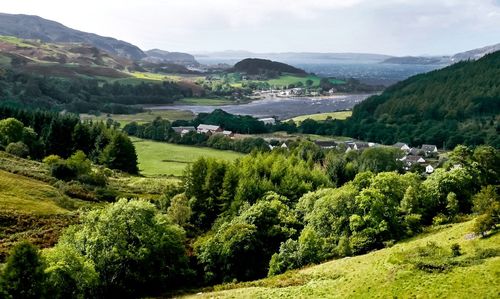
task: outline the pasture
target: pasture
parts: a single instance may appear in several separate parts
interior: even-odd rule
[[[135,138],[131,138],[135,146],[138,158],[140,173],[147,177],[156,177],[160,176],[173,177],[178,177],[182,176],[184,169],[191,163],[201,157],[210,158],[217,158],[231,161],[243,156],[242,154],[231,151],[225,151],[204,147],[198,147],[172,144],[163,142],[159,142]]]
[[[329,118],[333,119],[344,120],[352,115],[352,111],[340,111],[336,112],[320,113],[315,114],[303,115],[295,117],[290,120],[292,120],[297,123],[301,122],[307,119],[311,119],[317,121],[323,121]]]

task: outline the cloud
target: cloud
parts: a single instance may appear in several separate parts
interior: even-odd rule
[[[497,42],[500,35],[500,0],[286,0],[99,0],[89,0],[82,2],[55,0],[18,0],[2,2],[2,10],[6,12],[37,14],[78,29],[115,37],[135,43],[144,48],[160,47],[169,50],[198,50],[248,49],[254,51],[337,51],[374,52],[405,55],[424,53],[451,53]]]

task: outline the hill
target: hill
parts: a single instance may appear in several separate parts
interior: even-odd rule
[[[382,94],[371,97],[354,107],[352,116],[346,123],[344,133],[350,136],[372,141],[389,144],[400,141],[416,144],[429,143],[451,147],[461,143],[470,145],[487,144],[500,148],[500,138],[497,131],[500,119],[500,51],[488,55],[476,61],[463,61],[440,70],[418,75],[398,83],[385,90]]]
[[[469,59],[474,60],[481,58],[486,55],[500,50],[500,43],[476,49],[475,49],[453,55],[451,58],[452,61],[469,60]]]
[[[284,63],[264,59],[252,58],[247,58],[235,64],[232,71],[244,73],[251,75],[257,75],[272,74],[281,75],[282,73],[295,74],[306,75],[305,71]]]
[[[480,298],[492,298],[498,296],[500,289],[500,278],[498,271],[500,264],[499,247],[500,237],[498,233],[489,238],[475,238],[470,233],[474,221],[444,226],[407,241],[401,242],[390,248],[380,250],[360,256],[335,260],[319,265],[257,281],[220,285],[201,293],[183,298],[345,298],[349,297],[360,298]],[[417,269],[414,256],[418,252],[433,252],[434,244],[439,248],[442,260],[435,260],[435,266],[448,259],[450,263],[444,271]],[[451,258],[450,245],[459,243],[462,253],[461,257]],[[420,261],[425,264],[425,257]]]
[[[402,57],[393,57],[386,59],[380,63],[393,64],[407,64],[426,65],[445,64],[449,63],[449,58],[447,57],[419,57],[409,56],[406,56]]]
[[[112,78],[120,78],[131,77],[126,71],[133,71],[136,67],[130,60],[117,56],[113,56],[93,46],[80,43],[50,43],[33,40],[28,40],[7,36],[0,36],[0,65],[6,68],[14,69],[17,71],[32,74],[37,74],[47,76],[72,77],[80,75],[83,76],[98,76]]]
[[[126,42],[109,37],[105,37],[69,28],[59,23],[36,16],[30,15],[0,13],[0,35],[4,35],[13,36],[26,39],[37,39],[46,42],[82,43],[89,44],[95,47],[113,54],[135,60],[140,59],[146,56],[143,51],[136,46]]]
[[[197,66],[200,64],[196,60],[193,55],[185,53],[177,52],[170,52],[158,49],[153,49],[145,52],[148,56],[142,59],[149,62],[160,63],[169,63],[182,65],[189,66]]]

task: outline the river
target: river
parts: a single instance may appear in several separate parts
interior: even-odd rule
[[[256,117],[276,117],[279,119],[286,119],[302,115],[331,112],[352,109],[356,104],[361,102],[373,94],[348,94],[346,95],[337,95],[326,97],[317,98],[313,97],[296,97],[292,98],[270,97],[263,99],[257,100],[244,104],[236,104],[216,106],[200,105],[179,105],[157,106],[148,107],[148,109],[155,110],[186,110],[191,111],[197,114],[204,112],[209,113],[216,109],[221,109],[231,114],[248,115]]]

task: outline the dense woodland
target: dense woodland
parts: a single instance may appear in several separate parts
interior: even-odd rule
[[[81,122],[76,115],[37,110],[25,110],[3,104],[0,108],[0,148],[21,157],[28,157],[39,160],[50,155],[55,155],[64,159],[69,157],[74,153],[80,151],[96,164],[102,164],[111,168],[137,174],[137,157],[133,146],[128,136],[103,123]]]
[[[451,148],[458,144],[465,144],[472,145],[487,144],[500,148],[500,119],[500,52],[495,52],[475,61],[462,61],[443,69],[424,74],[417,75],[387,88],[381,95],[371,97],[354,108],[352,117],[342,129],[338,128],[337,132],[362,139],[385,143],[400,141],[416,144],[427,143],[445,145]]]
[[[130,106],[140,104],[169,104],[180,98],[191,96],[192,91],[171,82],[154,83],[124,84],[116,82],[110,83],[95,79],[47,77],[0,69],[0,101],[19,103],[23,105],[28,105],[33,108],[39,108],[51,110],[65,110],[77,113],[99,112],[112,113],[131,113],[140,111],[141,109]]]

